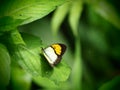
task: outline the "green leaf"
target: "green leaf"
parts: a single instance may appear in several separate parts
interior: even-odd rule
[[[35,77],[33,77],[33,81],[40,86],[42,86],[42,87],[50,89],[50,88],[54,89],[52,88],[58,88],[58,84],[57,86],[53,81],[48,78],[39,76]]]
[[[15,55],[15,56],[19,63],[23,68],[29,72],[34,75],[40,75],[41,74],[40,59],[40,55],[39,57],[40,51],[41,43],[39,39],[39,38],[36,37],[31,35],[23,34],[25,35],[22,35],[23,38],[27,46],[16,45],[18,46],[15,48],[15,53],[14,51]]]
[[[31,35],[23,34],[25,35],[22,35],[23,38],[26,44],[26,46],[24,45],[19,44],[15,45],[14,44],[13,50],[15,51],[12,51],[13,59],[17,61],[18,61],[19,64],[27,71],[33,75],[40,75],[41,73],[41,71],[40,64],[41,66],[40,61],[40,55],[39,57],[40,52],[40,48],[42,44],[41,43],[39,39],[40,38],[35,37]]]
[[[27,47],[20,45],[18,45],[14,48],[15,50],[13,54],[14,56],[13,57],[17,62],[18,60],[18,62],[23,68],[24,69],[30,73],[34,75],[39,75],[41,73],[40,70],[41,72],[40,67],[40,61],[39,60],[40,58],[38,54],[35,54],[37,53],[33,51],[28,49]]]
[[[67,80],[70,74],[71,69],[70,68],[68,65],[62,62],[57,66],[53,68],[55,69],[52,70],[54,70],[52,74],[49,78],[55,82],[56,83],[62,82]]]
[[[77,36],[78,32],[77,30],[78,30],[79,19],[81,15],[83,8],[83,1],[81,0],[75,0],[74,2],[73,0],[71,7],[69,17],[69,22],[72,29],[74,35]]]
[[[42,65],[41,63],[43,73],[42,74],[43,77],[39,76],[37,77],[33,77],[36,83],[37,83],[43,86],[44,87],[51,88],[55,87],[53,88],[57,88],[60,83],[65,81],[69,78],[70,72],[71,71],[70,67],[63,62],[59,63],[59,65],[58,65],[53,68],[48,64],[47,60],[43,57],[42,56],[43,61],[42,59]]]
[[[113,80],[112,80],[105,83],[98,89],[100,90],[119,90],[120,86],[120,76],[115,77]]]
[[[60,26],[68,12],[70,4],[70,2],[66,2],[66,3],[59,7],[57,9],[54,14],[52,18],[52,28],[54,34],[55,32],[55,35],[58,31],[60,27]]]
[[[56,84],[60,82],[66,81],[68,78],[71,70],[69,66],[65,63],[64,64],[63,60],[57,65],[56,66],[52,68],[47,61],[46,58],[41,55],[41,60],[42,58],[41,63],[41,68],[43,72],[42,71],[42,76],[45,77],[49,78],[50,79],[56,83]]]
[[[8,16],[3,16],[5,17],[0,17],[0,33],[3,32],[12,30],[12,29],[17,27],[22,21],[23,20],[17,19],[13,19],[12,17]]]
[[[91,3],[91,6],[92,6],[96,13],[97,13],[105,19],[111,23],[115,26],[120,29],[120,18],[117,13],[113,6],[109,4],[109,3],[102,0],[99,0],[92,2],[92,4],[90,0],[89,0],[89,3]]]
[[[9,35],[5,34],[5,38],[8,39],[5,41],[9,40],[8,41],[11,45],[12,46],[14,47],[14,45],[25,45],[25,43],[22,37],[21,36],[21,35],[17,29],[13,29],[15,30],[10,30],[12,31],[7,34]]]
[[[5,87],[9,84],[10,76],[10,57],[8,52],[6,48],[3,44],[0,44],[0,88],[3,89],[4,88],[5,90]]]
[[[1,2],[0,5],[0,17],[9,16],[16,20],[16,19],[25,20],[21,23],[20,23],[21,25],[29,23],[33,21],[41,18],[48,14],[56,8],[56,6],[58,6],[65,2],[66,1],[68,0],[58,0],[60,1],[56,0],[5,0]]]
[[[76,44],[75,49],[75,60],[73,65],[71,77],[72,81],[72,86],[71,87],[76,90],[82,90],[82,84],[81,86],[82,82],[82,60],[81,53],[81,49],[80,45],[81,47],[80,42],[80,38],[78,37],[77,36],[76,41],[75,46]]]
[[[31,86],[32,79],[30,74],[26,72],[17,65],[12,65],[11,72],[11,84],[12,82],[11,86],[13,90],[30,90]]]

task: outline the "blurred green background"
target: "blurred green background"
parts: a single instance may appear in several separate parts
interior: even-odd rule
[[[48,46],[54,43],[62,43],[66,45],[67,46],[67,50],[63,56],[62,61],[67,63],[71,70],[69,77],[67,80],[58,85],[57,84],[52,82],[49,83],[49,78],[47,79],[41,79],[40,78],[41,82],[32,80],[31,75],[25,72],[20,68],[16,68],[12,67],[10,79],[10,81],[7,87],[8,90],[11,89],[16,90],[40,90],[44,89],[51,90],[59,90],[57,89],[64,90],[119,90],[120,82],[120,27],[120,10],[119,1],[117,0],[69,0],[66,2],[62,3],[62,6],[60,6],[50,13],[45,16],[40,19],[35,20],[32,22],[26,24],[20,25],[18,25],[18,29],[20,33],[24,33],[38,37],[41,40],[44,47]],[[49,3],[50,2],[46,0],[46,2],[48,2]]]

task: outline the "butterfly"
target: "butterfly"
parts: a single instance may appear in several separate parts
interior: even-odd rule
[[[45,48],[42,48],[43,54],[51,66],[53,67],[59,63],[60,63],[61,60],[63,55],[65,52],[67,47],[66,46],[66,45],[60,43],[57,43],[53,44]]]

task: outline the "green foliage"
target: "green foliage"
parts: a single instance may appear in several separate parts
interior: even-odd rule
[[[0,87],[1,89],[5,89],[5,87],[9,84],[10,76],[10,57],[8,52],[6,48],[3,44],[0,44],[0,65],[1,63],[0,68]]]
[[[3,32],[10,31],[12,29],[17,28],[15,27],[19,26],[19,24],[23,21],[19,19],[13,19],[12,17],[8,16],[2,16],[4,17],[0,17],[0,32],[2,33]]]
[[[82,11],[83,6],[81,5],[83,5],[83,1],[81,0],[77,0],[73,1],[71,0],[71,2],[68,2],[61,6],[56,10],[52,19],[52,28],[54,33],[57,33],[58,29],[59,31],[60,26],[62,23],[64,19],[68,12],[70,12],[69,18],[69,22],[72,29],[74,35],[77,36],[78,25],[80,16]]]
[[[39,55],[40,51],[41,43],[39,39],[35,37],[28,35],[24,35],[22,36],[24,40],[26,45],[22,45],[20,44],[16,45],[15,44],[13,48],[14,52],[13,51],[11,52],[13,57],[12,58],[18,61],[18,62],[23,68],[29,72],[34,75],[41,75],[40,63],[40,59]]]
[[[19,66],[18,65],[14,63],[14,65],[12,65],[11,70],[11,84],[12,90],[17,90],[15,89],[20,90],[30,90],[32,80],[31,75],[23,70],[24,69],[19,68]]]
[[[5,1],[0,1],[0,39],[1,43],[3,43],[4,43],[5,47],[1,44],[1,54],[0,52],[1,58],[0,60],[1,64],[1,71],[0,76],[3,77],[0,81],[1,81],[0,84],[4,89],[8,84],[10,79],[10,66],[11,67],[12,67],[12,71],[11,76],[12,85],[13,89],[25,90],[29,90],[30,89],[30,85],[32,78],[33,77],[37,78],[35,77],[45,78],[49,81],[56,85],[56,84],[60,84],[59,83],[67,80],[69,76],[70,72],[70,67],[64,63],[63,62],[59,65],[52,69],[42,56],[41,48],[43,47],[42,41],[39,38],[32,35],[20,33],[19,32],[17,29],[18,26],[26,24],[41,18],[48,14],[56,8],[56,6],[58,6],[67,1],[68,0],[59,0],[61,1],[53,0],[52,1],[46,0],[28,0],[30,1],[22,0],[3,0]],[[25,77],[29,77],[28,80],[25,80],[24,76]],[[42,80],[41,83],[41,84],[45,85],[45,82],[44,84]],[[37,79],[36,82],[39,82],[40,79]],[[22,69],[19,68],[18,65],[19,64]],[[6,46],[8,50],[9,51],[6,50],[5,46]],[[10,58],[12,64],[10,65]],[[10,57],[9,55],[10,53]]]
[[[77,29],[78,30],[79,21],[83,8],[83,0],[74,0],[76,1],[72,2],[71,9],[70,8],[69,22],[74,35],[77,36],[79,35],[77,35],[78,33]]]
[[[74,58],[75,60],[73,64],[72,70],[72,74],[71,79],[73,88],[77,90],[82,90],[81,86],[82,88],[82,85],[84,89],[91,90],[92,88],[92,90],[96,87],[94,82],[96,81],[92,80],[94,81],[89,81],[93,79],[93,78],[89,72],[87,70],[86,73],[88,75],[84,75],[90,80],[87,82],[91,82],[90,87],[91,88],[84,87],[84,83],[82,83],[82,67],[86,67],[82,64],[81,50],[80,48],[81,48],[80,40],[86,41],[83,43],[87,42],[88,46],[90,44],[85,50],[86,50],[85,57],[85,59],[89,60],[90,59],[92,61],[88,61],[93,67],[101,70],[105,73],[108,74],[114,70],[111,65],[109,61],[105,58],[109,58],[107,56],[102,58],[97,59],[99,58],[97,57],[101,56],[99,53],[105,54],[108,53],[108,50],[111,50],[110,47],[106,41],[106,36],[105,38],[106,32],[106,31],[110,29],[110,23],[116,27],[116,28],[120,29],[120,18],[117,11],[115,9],[108,1],[102,0],[84,0],[86,1],[78,0],[71,0],[71,2],[69,2],[58,8],[55,12],[52,19],[52,27],[53,33],[55,33],[59,30],[62,23],[68,12],[70,12],[69,15],[69,22],[71,29],[73,33],[73,36],[75,40],[75,54]],[[81,16],[87,21],[84,21],[79,24],[79,20],[81,17]],[[87,10],[85,9],[86,11],[84,11],[83,16],[81,15],[83,10],[84,10],[84,6],[82,5],[86,5],[87,6]],[[93,51],[90,49],[91,47],[92,45],[92,49],[94,49],[98,50],[98,55]],[[60,13],[64,12],[63,13],[63,14]],[[70,33],[69,30],[68,33]],[[100,30],[102,31],[97,31]],[[85,14],[86,16],[84,16]],[[79,30],[78,28],[79,26]],[[87,52],[88,50],[88,54]],[[93,86],[92,84],[93,82]],[[86,18],[87,17],[87,20]],[[80,38],[82,39],[79,39]],[[112,51],[111,52],[112,54]],[[84,53],[83,54],[84,56]],[[86,87],[86,84],[85,85]]]
[[[81,54],[80,43],[79,45],[80,41],[79,36],[78,34],[78,31],[79,19],[81,15],[83,7],[82,4],[83,6],[83,1],[81,0],[71,0],[71,2],[69,2],[58,8],[53,17],[52,22],[53,33],[56,33],[60,27],[61,24],[63,20],[68,12],[69,10],[70,14],[69,17],[69,21],[71,28],[76,40],[75,47],[76,45],[75,49],[76,47],[75,52],[75,61],[73,65],[72,78],[72,84],[71,88],[76,89],[76,90],[81,88],[81,87],[80,83],[81,85],[82,70],[82,66],[81,59],[82,61]],[[65,14],[59,14],[63,12]]]
[[[36,83],[43,86],[47,88],[55,88],[59,86],[60,82],[66,81],[67,80],[70,73],[70,68],[63,62],[62,61],[59,65],[53,68],[50,67],[46,70],[45,71],[46,67],[44,67],[48,64],[47,63],[42,65],[44,66],[43,71],[44,69],[43,73],[43,77],[39,76],[35,77],[37,76],[33,77]],[[47,81],[49,82],[44,82]],[[43,84],[46,83],[48,84]],[[51,68],[51,70],[49,69]]]
[[[54,14],[53,18],[52,19],[52,29],[55,34],[57,33],[60,27],[60,26],[65,18],[66,14],[67,15],[69,8],[70,3],[68,2],[64,4],[58,8],[57,9]],[[61,13],[62,13],[62,14],[61,15]]]
[[[72,77],[72,86],[73,84],[72,89],[76,89],[76,90],[80,89],[81,90],[82,88],[82,81],[81,83],[82,79],[82,61],[81,54],[80,50],[81,51],[80,44],[79,40],[80,42],[79,38],[77,38],[75,46],[76,44],[75,48],[76,47],[75,51],[76,49],[75,54],[75,61],[73,65],[73,69],[71,79]]]
[[[52,11],[57,7],[55,6],[58,6],[65,2],[65,0],[59,0],[61,1],[53,0],[52,1],[46,0],[28,0],[30,1],[22,0],[23,1],[19,0],[3,0],[5,1],[1,1],[0,6],[0,18],[5,18],[7,16],[16,20],[21,20],[23,21],[18,24],[21,25],[29,23],[35,20],[39,19],[43,17]],[[13,23],[10,23],[6,22],[7,25],[7,23],[13,25]]]
[[[120,81],[120,76],[116,76],[118,77],[112,78],[114,79],[108,82],[103,84],[99,89],[100,90],[118,90],[119,89]]]
[[[120,16],[119,18],[118,14],[114,8],[114,7],[104,0],[97,0],[93,2],[90,1],[92,0],[87,0],[88,2],[87,3],[92,7],[95,12],[108,21],[118,28],[120,29],[120,24],[119,26],[120,22]]]
[[[114,6],[110,1],[100,0],[40,0],[5,0],[0,2],[0,68],[0,84],[1,89],[6,89],[6,87],[11,88],[14,90],[31,90],[29,89],[34,88],[33,83],[39,86],[39,89],[43,88],[48,89],[59,89],[74,90],[72,89],[79,90],[95,90],[99,87],[99,90],[111,90],[119,84],[119,77],[112,80],[104,84],[104,82],[112,77],[117,75],[116,72],[120,73],[118,68],[116,71],[116,67],[113,67],[111,59],[115,60],[114,62],[117,67],[116,62],[118,63],[120,58],[119,52],[120,44],[117,39],[119,38],[119,30],[117,35],[116,32],[116,28],[120,29],[120,18],[117,11],[115,10]],[[43,55],[42,48],[47,46],[42,43],[49,43],[53,42],[57,43],[58,42],[65,42],[68,48],[66,55],[60,63],[53,68],[49,64]],[[47,19],[43,19],[40,24],[39,21],[33,22],[34,21],[43,18],[55,9],[57,10],[53,14],[51,25],[52,29],[50,30],[49,15]],[[62,30],[63,33],[57,34],[59,29],[64,29],[60,27],[65,20],[65,25],[63,25],[65,30]],[[67,25],[65,19],[68,13],[68,19],[69,25]],[[109,40],[109,34],[113,39]],[[18,29],[22,29],[20,34]],[[70,68],[66,63],[66,62],[70,64]],[[72,31],[68,30],[70,25],[71,30]],[[55,35],[51,34],[52,31]],[[59,7],[56,9],[57,6],[61,6]],[[113,44],[115,41],[115,45]]]

